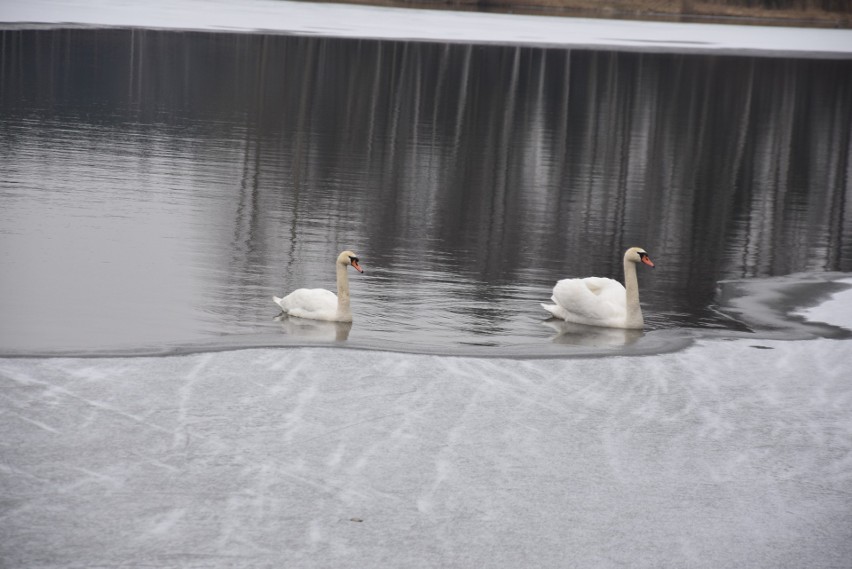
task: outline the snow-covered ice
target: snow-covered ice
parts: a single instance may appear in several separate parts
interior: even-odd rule
[[[0,426],[2,430],[0,556],[8,567],[156,566],[161,567],[651,567],[847,568],[852,557],[852,390],[849,339],[780,340],[754,337],[701,339],[681,352],[644,356],[527,360],[400,354],[333,348],[258,349],[154,358],[0,359]],[[825,306],[850,306],[852,291],[836,294]]]
[[[27,0],[0,3],[0,26],[14,24],[109,26],[129,26],[145,28],[233,31],[252,31],[355,38],[551,46],[660,52],[757,54],[805,57],[852,57],[852,30],[615,20],[395,8],[277,0],[149,0],[141,2],[91,0]]]
[[[843,292],[817,305],[796,312],[809,321],[816,322],[821,322],[837,326],[848,326],[852,321],[852,299],[850,299],[849,293]],[[837,279],[835,282],[844,284],[848,286],[852,287],[852,277]]]

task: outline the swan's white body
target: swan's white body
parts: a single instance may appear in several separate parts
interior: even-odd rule
[[[645,325],[639,301],[638,284],[636,272],[636,263],[641,262],[654,266],[646,252],[642,248],[633,247],[626,251],[624,257],[624,266],[625,286],[613,279],[597,277],[591,277],[580,279],[562,279],[554,286],[552,298],[554,305],[540,305],[555,317],[570,322],[595,326],[629,329],[641,329]]]
[[[336,268],[338,295],[326,289],[297,289],[281,299],[273,295],[273,300],[281,309],[283,313],[289,316],[308,319],[338,322],[352,322],[352,318],[347,267],[351,265],[358,271],[362,272],[357,255],[350,251],[343,251],[338,257],[335,264]]]

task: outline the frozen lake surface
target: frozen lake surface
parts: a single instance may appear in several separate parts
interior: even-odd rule
[[[0,555],[8,567],[156,566],[161,567],[535,567],[848,568],[852,553],[852,390],[849,379],[850,341],[829,339],[791,341],[754,337],[705,339],[682,351],[650,356],[528,360],[411,355],[326,348],[259,349],[155,358],[0,359],[3,497]],[[833,325],[851,329],[849,289],[807,313],[829,317]]]
[[[408,9],[277,0],[249,0],[238,2],[223,0],[153,0],[145,3],[90,0],[29,0],[8,2],[0,6],[0,22],[98,26],[132,26],[141,28],[278,32],[291,34],[376,39],[491,43],[505,45],[562,46],[580,48],[616,48],[622,50],[689,53],[728,53],[810,57],[849,57],[852,52],[852,31],[848,30],[682,23],[668,23]]]

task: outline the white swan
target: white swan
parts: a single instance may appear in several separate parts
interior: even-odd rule
[[[624,274],[626,287],[617,281],[608,278],[592,277],[580,279],[562,279],[554,286],[552,298],[554,305],[540,305],[546,310],[556,317],[566,321],[582,324],[614,328],[635,329],[643,328],[644,322],[640,305],[636,269],[636,262],[655,267],[644,248],[632,247],[624,253]]]
[[[283,314],[295,317],[317,320],[340,322],[352,322],[352,317],[347,269],[350,265],[360,272],[364,272],[360,266],[358,256],[350,251],[344,251],[337,257],[336,264],[337,285],[338,295],[326,289],[297,289],[281,299],[273,295],[273,300],[281,309]]]

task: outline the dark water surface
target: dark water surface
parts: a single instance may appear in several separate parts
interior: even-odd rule
[[[641,297],[649,329],[742,329],[742,325],[717,310],[719,280],[852,269],[852,60],[802,60],[369,41],[221,33],[72,29],[0,31],[0,354],[79,353],[301,343],[348,338],[348,345],[416,351],[516,354],[543,349],[568,354],[539,307],[558,278],[595,275],[621,278],[621,251],[635,243],[648,249],[659,268],[640,272]],[[302,286],[334,288],[334,257],[346,247],[359,252],[366,274],[351,276],[355,324],[350,327],[276,320],[270,297]],[[575,334],[562,339],[608,343],[610,339]]]

